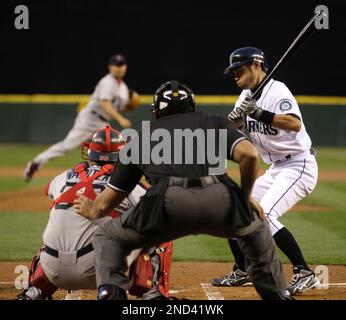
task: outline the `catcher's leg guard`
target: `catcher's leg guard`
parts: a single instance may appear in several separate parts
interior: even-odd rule
[[[45,274],[43,269],[40,263],[40,256],[38,255],[33,258],[29,275],[29,286],[33,286],[40,289],[44,297],[48,297],[52,295],[58,288],[50,282],[46,275]]]
[[[158,248],[159,252],[160,264],[159,273],[157,281],[158,285],[158,288],[160,292],[163,296],[169,297],[169,281],[170,269],[172,260],[173,248],[173,242],[171,241],[163,244]]]
[[[169,297],[169,277],[172,258],[172,252],[173,246],[172,242],[167,242],[162,244],[158,247],[143,251],[143,253],[139,255],[135,262],[131,266],[129,276],[130,281],[129,294],[148,299],[154,299],[161,295],[167,298]]]

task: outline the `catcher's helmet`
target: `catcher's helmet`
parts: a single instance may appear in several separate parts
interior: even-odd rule
[[[85,159],[95,161],[95,162],[112,163],[117,161],[119,152],[126,143],[124,138],[121,133],[107,125],[106,127],[95,132],[92,136],[89,141],[82,143],[82,158]]]
[[[253,47],[242,47],[232,52],[230,56],[230,65],[229,67],[225,69],[224,74],[228,74],[232,72],[232,68],[233,69],[240,67],[241,65],[248,64],[252,63],[253,61],[257,61],[261,63],[262,68],[266,73],[268,69],[268,65],[264,54],[260,49]]]
[[[195,112],[195,102],[194,95],[191,89],[185,85],[177,81],[173,80],[174,81],[169,81],[161,85],[156,91],[153,99],[152,110],[152,114],[155,118],[159,118],[170,114],[190,112]]]

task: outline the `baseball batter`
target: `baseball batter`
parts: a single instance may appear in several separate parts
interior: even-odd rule
[[[114,165],[118,158],[118,152],[125,143],[120,133],[108,126],[94,133],[91,142],[87,144],[89,162],[84,162],[71,169],[64,172],[54,178],[46,188],[46,192],[49,198],[53,200],[48,223],[43,234],[44,247],[34,261],[31,270],[30,286],[18,298],[22,300],[41,300],[52,295],[59,288],[70,290],[89,289],[96,289],[96,284],[94,262],[94,255],[92,243],[96,229],[110,220],[118,216],[137,204],[141,196],[145,194],[146,190],[143,186],[138,184],[133,191],[109,216],[91,221],[77,214],[73,206],[73,200],[83,194],[93,199],[104,190],[109,180]],[[142,249],[137,249],[132,252],[127,261],[129,266],[140,253]],[[146,295],[152,297],[160,295],[159,290],[154,287]]]
[[[87,140],[95,130],[102,128],[109,123],[112,119],[118,122],[122,127],[127,128],[132,126],[131,121],[125,118],[123,114],[136,108],[139,104],[139,96],[135,91],[129,90],[126,84],[123,80],[127,70],[127,62],[123,55],[118,54],[110,57],[108,68],[110,72],[99,81],[93,93],[87,106],[78,115],[72,128],[67,135],[64,140],[53,145],[38,155],[28,163],[24,171],[24,178],[26,182],[30,181],[37,170],[38,170],[49,161],[54,158],[62,156],[79,146],[82,142]]]
[[[225,70],[225,74],[233,72],[234,78],[238,87],[243,89],[233,111],[229,115],[229,119],[236,122],[240,126],[245,126],[263,161],[271,167],[261,176],[256,181],[251,194],[262,206],[270,223],[271,232],[278,246],[292,262],[294,275],[288,287],[289,291],[293,294],[297,294],[318,285],[318,280],[307,264],[297,243],[290,231],[278,219],[303,198],[309,195],[314,189],[317,183],[318,169],[314,151],[311,147],[311,140],[305,128],[300,110],[296,100],[284,83],[271,79],[263,89],[259,99],[255,101],[251,97],[265,77],[268,66],[263,52],[257,48],[247,47],[235,50],[230,57],[230,66]],[[212,280],[212,284],[216,286],[236,286],[250,284],[250,279],[247,273],[243,255],[234,239],[230,239],[229,243],[236,262],[232,273],[224,277]]]

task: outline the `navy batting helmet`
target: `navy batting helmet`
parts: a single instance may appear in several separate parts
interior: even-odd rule
[[[225,69],[224,74],[228,74],[232,72],[232,68],[233,69],[240,67],[241,65],[253,63],[251,62],[256,61],[260,63],[261,63],[262,68],[266,73],[268,69],[268,65],[264,54],[260,49],[253,47],[242,47],[232,52],[230,56],[230,63],[229,67]]]
[[[163,84],[156,90],[153,101],[152,108],[152,113],[155,118],[159,118],[170,114],[190,112],[195,112],[195,102],[194,95],[191,89],[185,85],[177,81],[173,80],[174,81],[169,81]]]
[[[95,132],[89,140],[89,141],[82,143],[82,158],[90,160],[97,162],[103,162],[112,163],[118,161],[118,155],[120,151],[126,142],[124,138],[121,133],[107,125],[106,127]]]

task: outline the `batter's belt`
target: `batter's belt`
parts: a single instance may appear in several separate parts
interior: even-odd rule
[[[314,148],[310,148],[310,149],[304,152],[296,154],[290,155],[288,155],[284,157],[273,162],[274,164],[278,164],[291,159],[300,159],[305,157],[309,155],[313,155],[316,156],[316,150]]]

